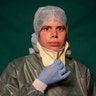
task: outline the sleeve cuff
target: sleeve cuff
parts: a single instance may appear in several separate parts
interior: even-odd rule
[[[33,82],[32,86],[33,85],[36,89],[37,90],[38,90],[42,92],[43,94],[44,92],[47,87],[47,85],[41,81],[37,79]]]

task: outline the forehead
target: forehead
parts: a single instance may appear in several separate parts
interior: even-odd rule
[[[43,26],[63,26],[65,25],[60,22],[60,21],[53,19],[54,20],[50,20],[44,23]]]

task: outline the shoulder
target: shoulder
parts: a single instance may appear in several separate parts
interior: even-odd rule
[[[78,70],[83,71],[89,70],[89,69],[85,64],[78,60],[70,57],[67,57],[66,60],[67,64],[73,68],[73,67]]]
[[[73,72],[75,72],[75,75],[76,73],[79,77],[86,78],[88,79],[89,77],[89,79],[92,78],[92,75],[89,68],[84,64],[81,62],[73,58],[65,58],[67,59],[66,62],[67,60],[67,65],[69,69]]]
[[[25,56],[20,57],[15,59],[10,62],[9,63],[8,65],[4,70],[1,75],[3,79],[4,76],[9,76],[10,75],[12,77],[16,77],[18,72],[19,72],[23,73],[25,69],[26,70],[37,68],[40,63],[37,63],[40,61],[37,55],[38,54],[33,53],[35,54],[32,54]],[[39,68],[38,67],[38,69],[39,69]]]
[[[9,63],[9,66],[17,68],[22,68],[22,66],[23,66],[30,63],[33,64],[33,62],[37,60],[38,57],[37,54],[32,54],[24,56],[17,58],[16,58]]]
[[[31,54],[27,55],[17,58],[16,58],[11,62],[24,62],[28,59],[32,59],[33,61],[33,59],[38,58],[37,54],[33,53],[35,54]]]

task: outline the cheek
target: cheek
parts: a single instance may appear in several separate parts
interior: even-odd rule
[[[40,37],[39,35],[39,43],[43,46],[46,44],[47,40],[48,39],[44,36],[42,36]]]
[[[66,41],[66,34],[61,34],[59,37],[61,41]]]
[[[61,45],[64,45],[66,41],[66,35],[62,35],[62,37],[61,35],[59,39],[61,43]]]
[[[39,35],[39,40],[43,42],[46,41],[46,43],[49,37],[48,34],[47,34],[43,32]]]
[[[45,41],[46,40],[45,36],[40,36],[39,39],[39,41]]]

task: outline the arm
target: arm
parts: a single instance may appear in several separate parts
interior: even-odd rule
[[[92,73],[91,75],[89,68],[87,71],[87,84],[88,92],[88,96],[96,96],[96,85],[94,79],[93,81]]]
[[[0,96],[44,96],[43,93],[40,92],[36,90],[33,86],[34,85],[31,85],[27,84],[22,86],[24,87],[20,88],[20,82],[18,82],[18,79],[15,66],[14,67],[13,61],[12,64],[11,62],[2,74],[0,80],[1,78],[0,83]]]

